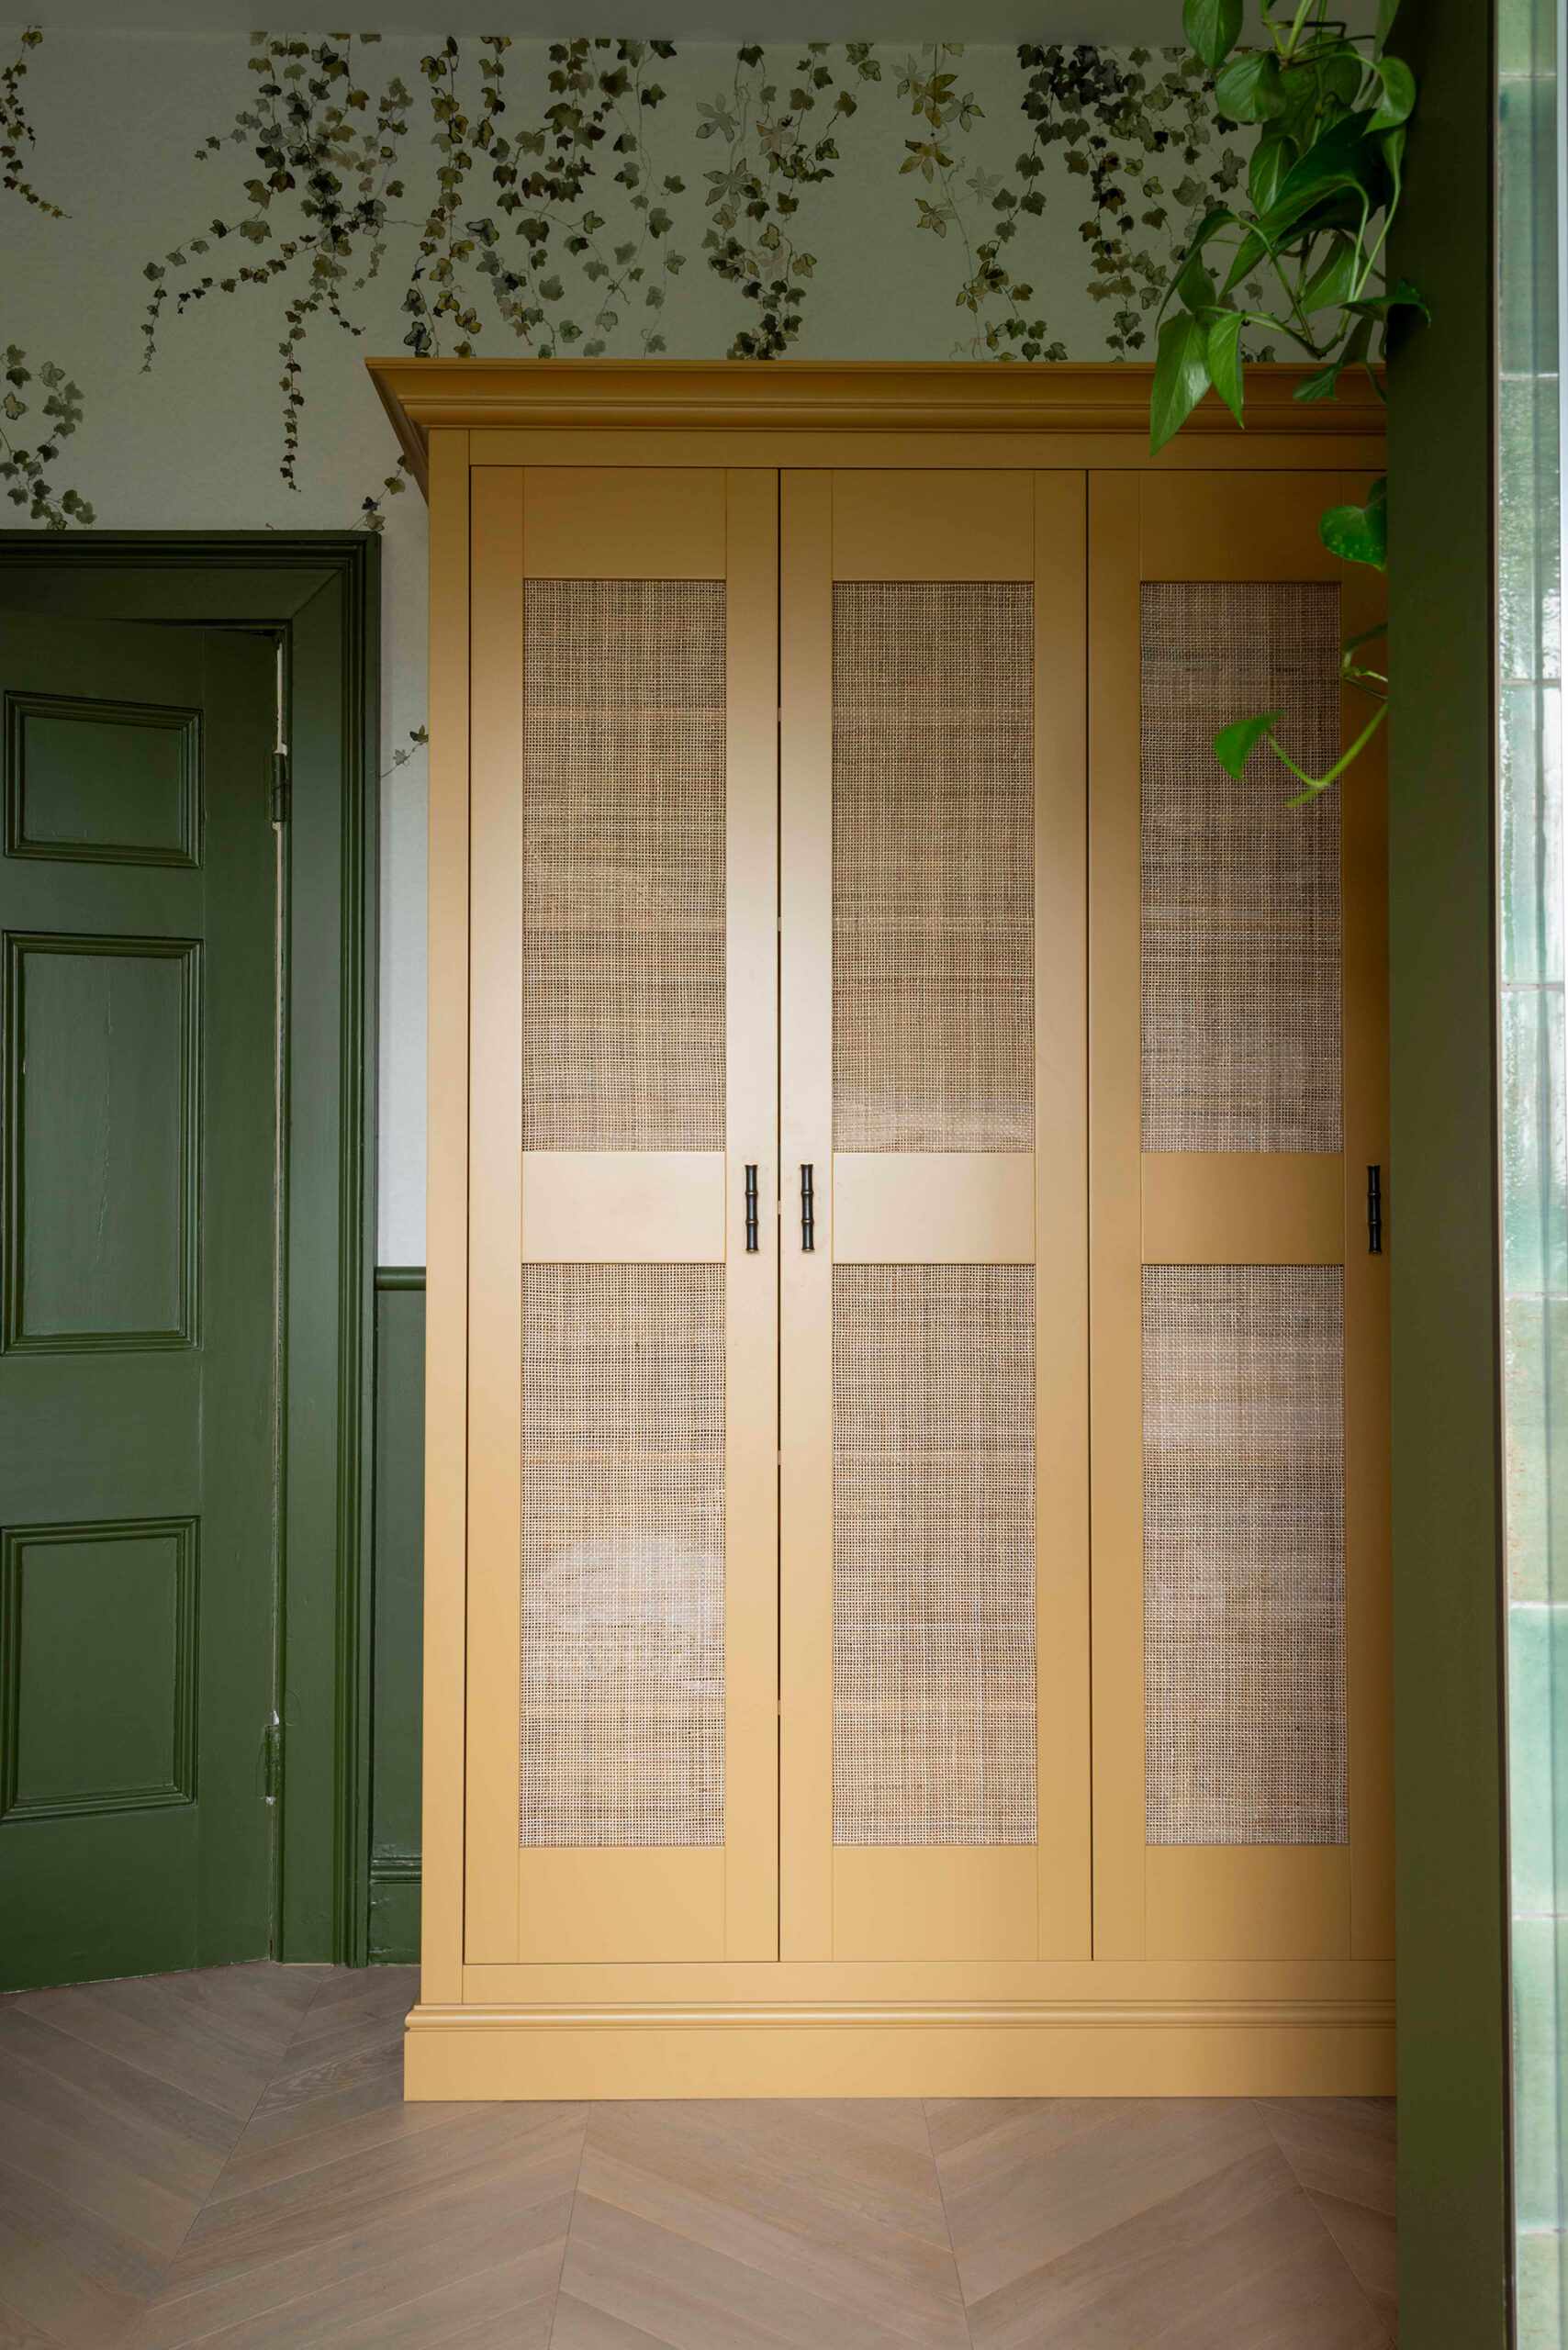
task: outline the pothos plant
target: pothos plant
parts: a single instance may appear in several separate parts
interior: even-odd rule
[[[1428,316],[1424,297],[1405,279],[1389,280],[1383,252],[1402,192],[1406,126],[1417,98],[1410,67],[1385,50],[1398,0],[1380,0],[1373,32],[1351,36],[1326,0],[1259,0],[1265,44],[1239,49],[1245,0],[1183,0],[1183,29],[1200,62],[1214,75],[1215,104],[1222,117],[1260,126],[1248,173],[1246,205],[1216,205],[1202,218],[1162,307],[1151,406],[1151,449],[1156,452],[1177,432],[1211,386],[1244,422],[1244,336],[1266,329],[1314,363],[1294,396],[1304,402],[1334,397],[1346,368],[1364,368],[1381,393],[1374,369],[1391,319],[1403,310]],[[1327,790],[1355,760],[1386,717],[1388,679],[1367,652],[1383,634],[1381,627],[1342,642],[1340,676],[1376,704],[1365,727],[1325,775],[1309,776],[1279,742],[1280,711],[1244,717],[1215,736],[1215,757],[1237,778],[1258,744],[1266,741],[1303,788],[1290,804],[1302,805]],[[1387,551],[1386,479],[1379,477],[1363,505],[1334,506],[1320,520],[1322,543],[1340,558],[1384,569]]]

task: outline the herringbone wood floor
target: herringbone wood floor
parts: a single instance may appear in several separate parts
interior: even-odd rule
[[[400,2031],[414,1972],[258,1965],[15,1996],[0,2003],[0,2350],[1380,2350],[1394,2339],[1393,2106],[1377,2100],[1217,2100],[404,2106]]]

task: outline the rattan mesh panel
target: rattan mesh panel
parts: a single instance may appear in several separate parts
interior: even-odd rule
[[[1347,1840],[1344,1634],[1342,1273],[1338,1266],[1147,1266],[1143,1277],[1147,1836],[1151,1844],[1322,1844]]]
[[[526,1264],[523,1268],[521,1842],[526,1846],[718,1845],[723,1841],[724,1268],[710,1264]]]
[[[1271,750],[1257,750],[1238,782],[1225,775],[1211,748],[1216,727],[1259,711],[1282,710],[1281,739],[1297,763],[1320,773],[1338,755],[1338,592],[1332,584],[1156,583],[1142,588],[1142,1147],[1148,1151],[1331,1151],[1341,1143],[1339,812],[1335,791],[1297,811],[1286,803],[1298,786]]]
[[[1035,1294],[1032,1267],[839,1265],[834,1272],[834,1844],[844,1845],[980,1845],[1036,1841],[1035,1470]]]
[[[1034,1148],[1034,980],[1032,718],[1032,588],[1026,584],[841,583],[834,588],[834,1112],[835,1148],[844,1151],[1015,1151]]]
[[[539,1150],[706,1150],[724,1147],[725,1055],[724,588],[719,581],[529,580],[525,604],[523,1120],[525,1147]]]

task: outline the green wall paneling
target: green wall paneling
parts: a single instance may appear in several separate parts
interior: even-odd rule
[[[424,1268],[386,1268],[376,1270],[375,1466],[374,1516],[374,1612],[371,1755],[371,1844],[368,1954],[373,1962],[408,1962],[419,1956],[420,1820],[424,1357],[425,1311]]]
[[[1493,117],[1495,87],[1492,9],[1473,0],[1427,0],[1401,14],[1394,46],[1410,57],[1421,87],[1394,265],[1429,294],[1435,324],[1405,336],[1390,363],[1391,931],[1393,1125],[1388,1244],[1392,1252],[1400,2182],[1398,2205],[1401,2339],[1417,2350],[1501,2350],[1507,2335],[1506,2031],[1501,1691],[1498,1232],[1495,1019]]]
[[[0,532],[0,604],[40,613],[221,626],[281,634],[286,649],[292,789],[285,843],[286,1164],[285,1173],[280,1505],[275,1561],[280,1595],[277,1707],[283,1720],[281,1810],[274,1908],[274,1954],[285,1959],[364,1963],[368,1950],[370,1864],[370,1570],[372,1444],[379,539],[367,532]],[[60,731],[28,746],[42,797],[25,789],[5,816],[13,838],[39,825],[75,825],[86,856],[172,863],[189,859],[191,811],[178,807],[168,757],[150,753],[140,821],[129,841],[105,841],[103,815],[71,780],[71,752]],[[148,1436],[157,1428],[156,1368],[150,1360]]]

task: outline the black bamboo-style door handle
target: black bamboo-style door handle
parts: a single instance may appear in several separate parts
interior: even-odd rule
[[[758,1169],[756,1163],[747,1163],[745,1169],[745,1253],[756,1253],[759,1248],[758,1228]]]
[[[814,1198],[812,1164],[803,1163],[801,1169],[801,1248],[804,1252],[814,1252]]]
[[[1368,1169],[1367,1203],[1368,1245],[1370,1253],[1383,1253],[1383,1208],[1381,1177],[1381,1166],[1372,1164]]]

